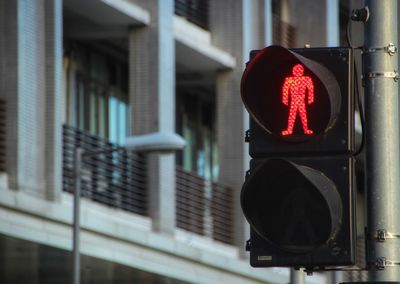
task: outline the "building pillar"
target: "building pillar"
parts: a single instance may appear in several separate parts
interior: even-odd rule
[[[18,189],[18,150],[17,143],[18,134],[17,130],[18,122],[18,52],[18,20],[17,16],[18,12],[18,8],[17,1],[0,0],[1,6],[0,13],[1,22],[0,29],[0,38],[1,54],[0,63],[2,67],[0,76],[1,88],[0,96],[6,101],[6,171],[8,178],[8,188]]]
[[[0,59],[2,63],[1,74],[1,95],[6,101],[6,111],[7,155],[6,160],[9,189],[21,189],[43,197],[54,198],[61,189],[61,106],[61,76],[62,40],[62,4],[60,0],[49,3],[43,0],[27,1],[22,0],[14,1],[0,0],[3,13],[0,31],[1,52]]]
[[[249,127],[249,117],[243,106],[240,94],[240,83],[243,70],[251,49],[264,47],[265,36],[265,27],[260,26],[260,22],[253,20],[264,13],[264,3],[260,1],[252,1],[246,0],[238,1],[223,0],[219,1],[210,1],[210,26],[213,44],[227,51],[236,58],[237,66],[232,70],[221,71],[217,73],[216,87],[217,99],[217,136],[219,156],[219,181],[230,186],[234,190],[235,226],[235,242],[238,247],[244,248],[245,242],[249,237],[249,227],[244,218],[240,205],[240,193],[244,180],[245,172],[249,167],[248,145],[244,143],[245,132]]]
[[[45,103],[46,107],[45,114],[45,143],[46,147],[45,156],[45,163],[46,197],[49,199],[59,199],[62,191],[62,115],[64,106],[63,101],[62,85],[63,81],[62,69],[63,53],[63,30],[62,26],[63,20],[63,10],[62,0],[54,0],[52,1],[45,1],[45,31],[46,41],[45,39],[46,56],[45,60],[46,66],[46,84]]]
[[[338,46],[340,45],[339,38],[339,32],[340,28],[339,23],[339,0],[326,0],[326,25],[327,31],[326,29],[327,45],[329,47],[333,47]]]
[[[132,135],[154,132],[175,132],[175,49],[173,29],[174,1],[170,0],[147,1],[143,0],[138,3],[148,10],[151,16],[151,22],[149,26],[132,29],[129,36],[130,94]],[[157,154],[148,154],[148,181],[150,208],[150,216],[153,221],[154,230],[162,233],[173,234],[175,227],[175,154]]]
[[[217,135],[219,170],[219,182],[228,185],[233,190],[234,204],[235,244],[242,249],[249,236],[249,229],[242,212],[240,204],[240,193],[244,178],[245,171],[248,169],[248,157],[246,145],[244,143],[244,134],[248,127],[248,120],[245,115],[239,92],[241,71],[230,71],[220,72],[217,77]],[[244,253],[244,249],[239,251]]]
[[[263,14],[264,32],[264,43],[265,47],[273,44],[273,20],[272,5],[272,1],[270,0],[264,0]]]

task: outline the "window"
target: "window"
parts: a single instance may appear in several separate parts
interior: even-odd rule
[[[105,52],[101,51],[101,43],[93,44],[87,44],[76,42],[67,42],[65,50],[64,63],[65,93],[65,107],[64,122],[70,125],[90,132],[90,133],[109,140],[114,143],[123,144],[129,128],[128,105],[128,66],[127,61],[115,56],[110,52]]]
[[[177,158],[177,163],[183,167],[187,171],[195,172],[207,180],[216,181],[218,177],[217,147],[215,131],[215,102],[205,99],[206,96],[196,95],[188,93],[183,93],[177,95],[177,130],[185,139],[187,144],[182,153],[178,153]]]

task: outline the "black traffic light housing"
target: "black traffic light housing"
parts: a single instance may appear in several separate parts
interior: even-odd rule
[[[320,269],[327,266],[349,265],[354,263],[355,255],[354,247],[355,235],[353,218],[353,192],[347,189],[353,187],[353,159],[341,157],[319,157],[317,158],[290,158],[252,159],[251,174],[246,180],[241,198],[242,206],[245,215],[251,226],[250,261],[251,265],[256,267],[273,266],[284,266],[314,268]]]
[[[252,158],[249,171],[241,193],[241,205],[245,216],[251,226],[250,239],[246,247],[250,252],[250,262],[252,266],[259,267],[279,266],[288,267],[305,267],[311,270],[322,269],[326,267],[350,265],[355,263],[355,240],[354,159],[352,155],[354,148],[354,110],[352,78],[353,56],[350,48],[310,48],[289,50],[279,46],[272,46],[252,53],[242,78],[241,91],[243,101],[250,115],[249,152]],[[293,120],[293,132],[288,135],[282,130],[289,129],[289,119]],[[305,72],[296,75],[294,66],[300,64]],[[285,103],[283,98],[285,91],[290,100]],[[307,125],[312,133],[306,133]],[[306,98],[312,94],[313,101]],[[296,108],[291,114],[291,107]]]
[[[241,92],[243,101],[251,116],[250,125],[251,138],[250,153],[251,157],[286,154],[327,153],[349,153],[354,151],[354,96],[352,95],[353,83],[350,77],[353,73],[353,55],[350,48],[306,48],[289,50],[279,46],[272,46],[259,51],[252,51],[251,58],[242,77]],[[305,75],[311,75],[314,80],[316,98],[314,103],[307,106],[308,110],[310,127],[316,130],[316,135],[309,137],[302,135],[295,135],[286,138],[279,135],[279,130],[285,127],[287,116],[287,108],[280,101],[280,96],[272,95],[265,95],[266,87],[269,94],[280,94],[285,76],[292,74],[290,67],[299,62],[305,65]],[[290,142],[306,142],[294,144]],[[310,65],[312,69],[307,69]]]

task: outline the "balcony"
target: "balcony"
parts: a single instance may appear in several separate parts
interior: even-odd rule
[[[144,216],[149,216],[146,157],[142,154],[128,152],[124,149],[95,136],[73,127],[65,125],[63,129],[63,190],[72,193],[74,188],[74,152],[76,147],[80,147],[85,151],[90,151],[102,149],[117,149],[115,152],[86,159],[83,164],[81,175],[81,191],[83,197],[102,204],[108,206]],[[193,173],[188,172],[177,166],[176,173],[176,224],[178,228],[211,239],[228,244],[233,244],[233,237],[234,233],[233,226],[234,215],[233,206],[233,192],[229,187],[216,183],[212,183]]]
[[[74,152],[76,147],[80,147],[85,151],[90,151],[102,149],[110,149],[110,153],[84,159],[81,175],[81,192],[83,197],[110,207],[121,209],[129,212],[145,216],[148,216],[148,196],[146,170],[146,160],[144,155],[136,153],[128,152],[124,149],[95,136],[70,126],[65,125],[63,131],[63,190],[72,193],[74,189]]]
[[[234,226],[233,193],[231,188],[217,183],[208,182],[201,177],[193,173],[190,173],[177,166],[176,173],[176,221],[177,227],[227,244],[234,244]]]
[[[280,17],[274,14],[272,19],[273,21],[273,44],[275,44],[283,46],[288,48],[292,48],[295,47],[296,41],[296,28],[288,23],[282,21]]]
[[[189,21],[204,29],[209,30],[209,18],[208,20],[209,12],[209,5],[208,0],[175,0],[175,14],[176,14],[185,18]]]

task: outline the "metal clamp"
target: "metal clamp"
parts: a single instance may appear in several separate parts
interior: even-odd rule
[[[387,267],[389,267],[400,266],[400,261],[387,260],[385,257],[380,257],[376,259],[375,263],[374,263],[378,270],[383,270]]]
[[[398,72],[396,70],[392,72],[369,72],[365,75],[369,78],[393,78],[396,82],[399,78]]]
[[[245,248],[246,251],[250,251],[251,249],[251,240],[250,239],[246,241]]]
[[[372,53],[379,52],[381,51],[386,52],[391,56],[395,55],[397,52],[397,48],[393,43],[389,43],[388,46],[382,47],[376,47],[364,48],[363,51],[365,53]]]
[[[250,142],[250,130],[246,130],[245,133],[245,142],[248,143]]]
[[[391,239],[400,238],[400,234],[395,234],[387,231],[383,229],[381,229],[376,231],[376,234],[372,235],[370,235],[370,239],[371,239],[375,240],[379,242],[383,242],[387,240],[387,239]]]

